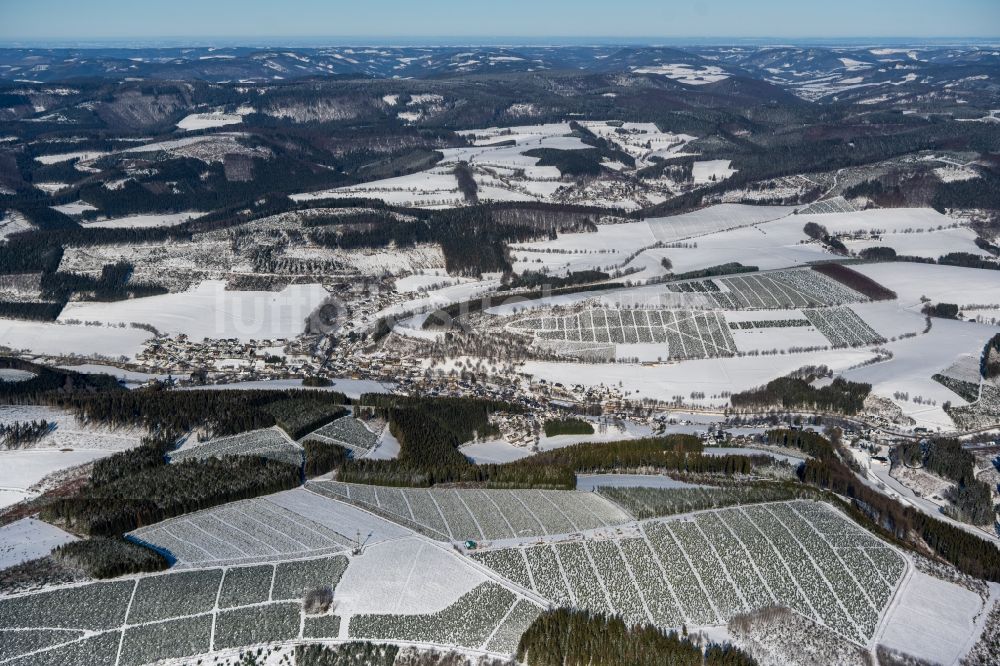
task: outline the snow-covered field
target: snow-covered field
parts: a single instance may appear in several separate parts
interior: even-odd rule
[[[161,332],[171,334],[185,334],[196,341],[205,338],[236,338],[240,340],[290,338],[297,336],[304,328],[307,317],[321,304],[328,294],[320,285],[292,285],[279,292],[226,291],[224,281],[209,280],[188,291],[110,303],[78,302],[68,304],[59,317],[62,322],[68,319],[129,324],[133,322],[152,325]]]
[[[30,446],[32,450],[43,449],[72,449],[123,450],[137,446],[145,433],[144,429],[133,427],[124,427],[113,429],[99,425],[84,424],[71,413],[54,407],[30,405],[0,405],[0,424],[10,424],[16,422],[46,421],[50,426],[51,432]]]
[[[953,252],[963,252],[988,257],[992,255],[975,245],[976,233],[970,229],[964,227],[911,233],[886,233],[875,239],[852,240],[845,239],[844,244],[853,252],[859,252],[868,247],[891,247],[900,255],[923,257],[934,259]]]
[[[417,538],[409,538],[380,543],[366,547],[361,555],[351,559],[351,564],[335,591],[334,600],[338,614],[351,615],[366,613],[395,614],[409,614],[430,613],[442,610],[481,583],[487,580],[485,576],[448,548]]]
[[[901,303],[908,307],[921,307],[920,297],[925,297],[934,302],[956,303],[960,306],[967,304],[1000,304],[1000,271],[927,264],[898,262],[893,263],[855,265],[855,269],[896,292]]]
[[[80,200],[66,204],[59,205],[51,207],[55,210],[70,216],[79,215],[88,211],[97,210],[97,208],[81,200]]]
[[[108,219],[102,219],[86,222],[82,225],[88,227],[113,228],[150,228],[176,226],[205,214],[200,212],[192,211],[183,213],[135,215],[120,218]]]
[[[79,160],[84,161],[94,159],[108,154],[107,152],[97,151],[80,151],[75,152],[37,156],[34,160],[46,165],[50,165],[73,160]]]
[[[802,225],[811,220],[825,227],[833,235],[871,231],[896,234],[933,231],[940,228],[953,226],[955,221],[931,208],[894,208],[874,209],[842,213],[804,214],[799,216]]]
[[[691,85],[703,85],[727,79],[729,75],[720,67],[712,65],[695,66],[684,63],[677,63],[633,68],[633,72],[639,74],[650,74],[661,75],[680,82]]]
[[[23,382],[36,376],[33,372],[12,368],[2,368],[0,371],[0,381],[5,382]]]
[[[539,148],[551,148],[565,150],[589,148],[580,139],[567,136],[571,131],[567,123],[520,127],[505,129],[492,128],[465,132],[477,145],[470,147],[443,149],[444,160],[428,170],[408,175],[380,180],[344,188],[292,195],[294,201],[306,201],[325,198],[365,196],[379,198],[389,203],[431,208],[460,206],[463,199],[453,172],[456,163],[463,161],[474,165],[480,200],[538,200],[549,196],[557,189],[560,172],[554,167],[537,167],[538,158],[524,156],[524,152]],[[514,145],[488,145],[501,142],[514,142]]]
[[[164,380],[170,375],[160,374],[152,374],[122,369],[115,366],[87,363],[74,365],[61,365],[56,367],[76,372],[87,374],[105,374],[110,375],[127,384],[142,384],[153,379]]]
[[[3,503],[0,508],[37,495],[31,488],[50,474],[88,463],[111,455],[116,451],[109,449],[104,450],[96,449],[70,450],[48,449],[29,449],[25,450],[0,450],[0,490],[8,491],[9,495],[0,499]]]
[[[981,350],[985,344],[998,330],[994,327],[971,323],[934,318],[931,331],[927,334],[888,343],[886,347],[895,355],[892,359],[873,365],[848,371],[844,375],[847,379],[871,383],[876,394],[891,398],[898,392],[907,393],[910,400],[894,399],[906,415],[914,419],[918,426],[949,429],[954,425],[941,406],[947,400],[956,405],[965,404],[959,396],[931,378],[933,374],[944,371],[963,355]],[[926,404],[930,400],[937,404]]]
[[[382,432],[379,439],[374,448],[368,453],[367,458],[379,460],[390,460],[398,457],[401,449],[400,443],[391,433],[387,427]]]
[[[599,424],[594,423],[595,433],[587,435],[559,435],[550,437],[541,433],[537,449],[541,452],[562,448],[577,443],[607,442],[652,436],[652,427],[627,421],[622,423],[622,429],[613,424],[602,428]],[[522,446],[516,446],[503,439],[495,439],[470,443],[461,447],[460,451],[467,457],[479,464],[512,462],[532,455],[532,451]]]
[[[0,345],[15,350],[24,350],[34,354],[57,356],[103,357],[109,359],[117,359],[123,356],[132,358],[143,348],[144,342],[153,336],[149,331],[127,327],[90,326],[79,324],[68,324],[0,319]]]
[[[806,238],[802,230],[803,222],[789,216],[793,209],[789,207],[734,204],[720,204],[684,214],[629,223],[598,226],[596,233],[561,234],[556,240],[514,244],[511,248],[517,272],[546,270],[554,274],[591,269],[617,267],[625,260],[643,250],[627,267],[646,266],[646,271],[631,278],[647,278],[666,273],[659,266],[661,258],[669,258],[673,264],[673,272],[679,273],[735,261],[758,266],[763,269],[785,267],[832,256],[818,246],[800,244]],[[682,243],[684,247],[652,248],[657,243]]]
[[[176,125],[179,129],[187,131],[206,129],[235,124],[240,124],[242,121],[242,115],[238,114],[231,114],[220,112],[202,113],[190,114],[179,121]]]
[[[377,198],[390,203],[428,208],[448,208],[464,205],[464,199],[453,173],[456,163],[468,162],[478,186],[479,201],[568,201],[628,210],[663,201],[673,185],[666,177],[638,191],[615,182],[615,178],[599,178],[579,186],[564,176],[556,166],[539,166],[539,158],[526,155],[528,151],[539,149],[566,150],[583,150],[592,148],[573,133],[569,123],[553,123],[542,125],[481,129],[458,132],[473,142],[471,146],[441,149],[443,160],[422,172],[324,191],[294,194],[290,197],[296,201],[363,196]],[[596,134],[612,141],[622,150],[635,158],[637,167],[649,164],[653,157],[672,157],[680,155],[683,146],[695,138],[688,135],[661,132],[653,123],[590,122],[585,124]],[[724,164],[713,164],[699,168],[699,175],[705,175],[707,183],[711,173],[727,173]],[[404,120],[415,121],[422,117],[421,111],[402,111],[397,115]],[[604,166],[613,171],[631,168],[622,163],[605,161]]]
[[[721,160],[695,161],[693,165],[693,179],[695,184],[703,184],[720,181],[725,179],[732,175],[736,171],[730,168],[731,160]]]
[[[76,537],[56,527],[33,518],[24,518],[0,527],[0,570],[34,559],[48,555],[55,547],[76,540]]]
[[[919,571],[914,571],[911,578],[904,584],[898,598],[888,612],[886,625],[880,640],[881,644],[904,653],[917,655],[931,663],[956,664],[974,640],[978,616],[983,610],[983,603],[977,594],[962,587],[933,577]]]
[[[678,395],[686,397],[693,391],[706,393],[706,398],[690,401],[698,404],[723,405],[728,401],[713,396],[726,392],[738,392],[762,385],[771,379],[787,374],[804,366],[825,364],[834,370],[842,370],[871,358],[872,354],[866,350],[843,349],[839,350],[755,357],[702,359],[652,366],[638,366],[630,364],[603,364],[596,367],[592,364],[568,362],[526,361],[522,367],[524,372],[551,382],[592,386],[619,387],[629,392],[631,398],[654,398],[668,401]]]

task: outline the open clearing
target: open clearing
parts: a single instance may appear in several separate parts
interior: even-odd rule
[[[34,559],[48,555],[57,546],[77,540],[76,537],[50,524],[31,518],[24,518],[0,527],[0,570]]]
[[[195,340],[206,338],[235,338],[239,340],[293,338],[302,332],[306,318],[327,298],[327,292],[319,285],[292,285],[279,292],[226,291],[223,281],[208,280],[186,292],[160,295],[111,303],[77,302],[68,304],[60,316],[60,320],[96,321],[115,324],[139,323],[151,325],[163,333],[184,334]]]

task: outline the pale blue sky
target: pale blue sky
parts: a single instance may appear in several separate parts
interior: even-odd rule
[[[850,38],[879,37],[1000,37],[1000,0],[497,0],[490,2],[465,0],[0,0],[0,40],[7,42],[46,40],[143,40],[172,37],[204,42],[214,37],[259,40],[270,38],[329,38],[330,43],[349,42],[351,38],[403,37],[422,40],[440,36],[479,38],[498,36],[539,39],[583,37],[672,39],[701,37]]]

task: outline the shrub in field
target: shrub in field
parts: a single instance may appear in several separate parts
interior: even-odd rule
[[[957,319],[959,312],[959,305],[951,303],[937,303],[932,305],[930,304],[925,305],[922,311],[925,315],[933,317],[949,319]]]
[[[895,261],[897,254],[893,248],[889,247],[876,246],[863,249],[859,254],[861,258],[867,261]]]
[[[333,602],[333,589],[329,586],[321,586],[312,589],[307,592],[303,604],[304,611],[308,615],[318,615],[326,613],[330,608]]]

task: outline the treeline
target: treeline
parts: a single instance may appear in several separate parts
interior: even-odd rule
[[[586,420],[575,418],[566,418],[562,419],[555,419],[546,421],[544,425],[544,432],[547,437],[552,437],[560,435],[589,435],[594,433],[594,429],[592,424]]]
[[[897,195],[901,192],[898,184],[888,188],[880,179],[869,179],[844,189],[842,196],[847,199],[851,199],[863,196],[872,199],[880,197],[887,194]]]
[[[705,649],[675,632],[666,632],[650,624],[628,625],[619,617],[597,614],[590,611],[561,608],[543,613],[529,627],[521,637],[516,654],[516,660],[529,666],[662,666],[753,666],[757,663],[751,656],[730,645],[709,644]]]
[[[49,231],[56,231],[72,229],[78,229],[79,225],[71,218],[67,215],[49,206],[41,206],[37,207],[31,207],[21,208],[20,211],[29,222],[38,229]]]
[[[638,487],[599,487],[598,492],[621,506],[639,520],[688,512],[742,505],[780,501],[813,496],[817,491],[803,484],[786,482],[781,484],[773,483],[744,483],[714,487],[666,488]]]
[[[276,425],[286,432],[291,438],[297,440],[317,429],[349,413],[342,405],[345,399],[342,395],[332,402],[318,400],[313,397],[297,397],[271,402],[264,409],[274,417]]]
[[[49,396],[47,403],[70,410],[83,420],[101,423],[112,427],[123,426],[143,426],[151,432],[185,432],[198,427],[207,427],[215,437],[275,426],[278,420],[268,407],[279,402],[298,401],[329,406],[347,404],[348,400],[342,393],[329,391],[286,390],[282,391],[256,390],[239,391],[211,390],[170,390],[155,386],[141,389],[88,393],[76,392]]]
[[[987,379],[991,379],[1000,375],[1000,332],[989,340],[984,347],[981,358],[980,365],[981,376]]]
[[[988,125],[984,123],[911,122],[903,126],[899,119],[893,119],[894,126],[872,125],[867,134],[856,133],[848,137],[825,138],[820,140],[783,141],[768,145],[738,143],[748,151],[733,154],[733,168],[740,171],[729,179],[730,187],[781,176],[835,170],[844,167],[876,163],[900,155],[926,150],[943,149],[967,149],[984,153],[994,151],[997,144],[998,132],[996,127],[968,127],[972,125]],[[958,194],[952,200],[963,201],[963,194]]]
[[[568,468],[578,473],[591,473],[633,470],[641,468],[649,468],[695,474],[751,474],[755,465],[772,461],[768,456],[711,456],[702,454],[703,445],[697,437],[690,435],[667,435],[669,436],[595,443],[581,443],[537,454],[529,459],[534,463]]]
[[[897,294],[881,285],[870,278],[842,264],[836,263],[813,264],[812,269],[862,294],[872,300],[893,300],[897,298]]]
[[[400,444],[399,456],[395,460],[347,459],[338,467],[337,478],[344,482],[394,486],[431,486],[441,484],[466,484],[496,488],[575,488],[577,472],[603,472],[653,468],[691,474],[751,474],[755,466],[770,464],[773,460],[767,456],[702,456],[702,444],[697,437],[686,435],[575,445],[535,455],[520,461],[499,465],[475,465],[457,449],[487,426],[490,411],[510,410],[510,405],[477,400],[404,398],[386,395],[362,396],[360,403],[377,402],[389,420],[389,428]]]
[[[738,409],[765,408],[779,406],[785,409],[807,409],[842,413],[852,415],[862,411],[865,400],[871,391],[871,384],[847,381],[839,376],[828,385],[816,388],[804,379],[795,377],[782,377],[770,381],[765,386],[731,395],[731,405]]]
[[[31,274],[40,273],[46,275],[55,273],[59,267],[65,247],[84,247],[89,246],[190,240],[191,234],[178,227],[156,228],[126,228],[77,227],[58,230],[43,230],[19,232],[8,237],[6,243],[0,246],[0,274]]]
[[[350,452],[344,447],[328,442],[311,439],[307,439],[302,444],[304,451],[304,462],[303,473],[306,479],[317,477],[330,472],[344,465],[350,459]]]
[[[589,129],[578,122],[571,120],[570,125],[571,130],[578,136],[582,142],[593,147],[598,151],[599,157],[608,159],[611,162],[618,161],[630,167],[635,167],[635,158],[626,152],[620,149],[617,144],[595,134]],[[619,128],[616,131],[624,131]]]
[[[17,274],[54,272],[59,266],[63,253],[62,246],[46,235],[36,232],[24,232],[8,237],[6,243],[0,246],[0,274]]]
[[[389,247],[390,243],[399,248],[411,247],[419,243],[426,243],[434,241],[435,237],[429,225],[424,220],[400,220],[390,216],[378,222],[361,225],[351,225],[339,224],[335,230],[327,227],[307,233],[311,242],[326,248],[351,250]]]
[[[506,243],[532,240],[538,237],[538,231],[528,226],[505,224],[494,218],[488,207],[474,206],[434,212],[432,226],[445,258],[445,267],[449,274],[471,275],[478,276],[485,272],[510,272],[512,267],[508,257]]]
[[[571,271],[565,276],[554,276],[538,272],[528,271],[510,276],[505,286],[509,289],[537,289],[545,287],[556,289],[608,280],[611,276],[606,272],[595,270],[585,270],[581,271]]]
[[[760,268],[750,265],[744,265],[738,262],[730,262],[728,263],[672,275],[670,279],[677,280],[681,280],[705,278],[736,274],[752,272],[757,272]],[[671,266],[663,264],[665,269],[670,270]],[[663,262],[670,262],[667,258]]]
[[[99,473],[95,463],[95,472],[90,481],[73,496],[56,498],[43,509],[42,515],[46,520],[65,521],[70,529],[90,535],[112,537],[172,517],[237,500],[246,499],[293,488],[301,484],[301,471],[299,467],[262,457],[234,456],[167,463],[161,450],[147,445],[137,450],[124,451],[102,460]],[[142,456],[141,464],[135,459]]]
[[[878,262],[889,262],[897,260],[897,253],[894,248],[885,246],[875,246],[862,249],[859,253],[859,257],[865,261]]]
[[[459,161],[454,168],[454,172],[459,190],[467,203],[474,204],[478,202],[478,185],[468,162]]]
[[[169,568],[171,563],[160,553],[152,549],[135,544],[122,538],[97,537],[89,539],[75,541],[59,546],[53,551],[52,556],[55,560],[74,568],[82,569],[92,578],[103,579],[126,575],[159,571]]]
[[[11,357],[0,357],[0,369],[13,369],[33,373],[33,377],[17,382],[0,381],[0,404],[37,404],[62,394],[99,392],[114,393],[123,393],[127,390],[122,388],[114,377],[101,374],[85,374],[42,365]]]
[[[490,416],[496,412],[517,413],[524,411],[519,406],[500,401],[469,398],[433,398],[411,397],[372,393],[362,395],[357,402],[359,406],[369,407],[388,420],[390,431],[400,444],[400,461],[418,466],[445,463],[468,462],[457,450],[459,446],[474,439],[488,437],[499,434],[499,430],[490,422]]]
[[[138,298],[168,293],[168,289],[162,285],[130,282],[134,266],[129,261],[120,261],[113,264],[104,264],[100,277],[68,272],[56,272],[43,275],[41,282],[42,293],[44,297],[66,302],[75,294],[83,294],[86,300],[109,302],[131,298]]]
[[[961,528],[936,519],[912,507],[903,505],[865,484],[842,462],[836,459],[822,460],[810,458],[798,470],[800,480],[828,490],[849,500],[849,512],[859,521],[881,535],[921,551],[928,548],[940,558],[950,563],[963,572],[977,578],[1000,582],[1000,552],[995,545]]]
[[[768,444],[798,449],[809,456],[823,460],[836,459],[836,452],[832,442],[825,437],[813,431],[789,429],[771,429],[764,434],[764,441]]]
[[[927,303],[920,311],[927,316],[948,319],[957,319],[960,310],[958,305],[953,303],[939,303],[933,304]]]
[[[1000,209],[1000,174],[990,170],[985,170],[979,178],[942,183],[938,186],[933,199],[933,207],[942,212],[950,208],[957,208]]]
[[[809,237],[819,241],[832,251],[838,254],[848,254],[846,246],[837,238],[831,235],[824,226],[812,221],[804,225],[803,232]]]
[[[571,490],[576,488],[576,475],[570,467],[539,463],[531,459],[503,464],[475,464],[471,462],[425,466],[414,466],[395,460],[377,460],[365,458],[349,460],[337,470],[337,479],[344,482],[374,485],[406,487],[429,487],[442,484],[457,484],[478,487],[505,489],[530,488]]]
[[[987,270],[1000,270],[1000,260],[966,252],[952,252],[936,258],[907,255],[900,255],[891,247],[876,246],[864,249],[859,253],[859,257],[868,261],[894,261],[944,265]],[[976,243],[980,248],[992,252],[994,247],[987,241],[981,238],[977,238]]]
[[[294,663],[298,666],[395,666],[400,647],[390,644],[379,644],[368,642],[355,641],[332,646],[314,644],[296,646]]]
[[[443,210],[399,209],[407,215],[407,219],[400,219],[390,214],[369,214],[366,218],[341,222],[337,217],[319,218],[327,225],[316,221],[306,224],[313,229],[307,233],[310,240],[325,247],[345,249],[386,247],[393,244],[399,247],[409,247],[419,243],[439,243],[445,258],[446,269],[451,274],[479,275],[484,272],[511,272],[511,267],[505,243],[549,238],[555,233],[553,223],[548,221],[553,214],[545,209],[524,208],[515,215],[513,209],[491,205],[474,205],[455,209]]]
[[[894,447],[891,453],[892,464],[910,467],[922,467],[930,472],[954,482],[956,486],[945,493],[954,505],[945,509],[955,518],[978,526],[994,523],[996,510],[992,500],[992,490],[991,485],[975,477],[975,456],[969,451],[964,449],[958,439],[936,438],[925,442],[908,441]]]
[[[40,421],[22,422],[17,421],[0,424],[0,441],[6,449],[16,449],[26,444],[30,444],[39,441],[52,430],[53,426],[44,419]]]
[[[157,173],[151,176],[130,179],[116,189],[109,189],[100,182],[85,183],[78,190],[78,197],[99,210],[84,212],[83,217],[92,219],[99,215],[114,217],[143,213],[177,213],[193,210],[213,210],[240,205],[245,206],[269,193],[284,193],[345,185],[353,180],[341,171],[319,167],[312,160],[296,158],[274,141],[267,145],[273,154],[267,158],[254,156],[245,160],[251,179],[247,180],[227,178],[225,163],[217,162],[208,164],[193,158],[171,158],[157,162]],[[105,172],[112,179],[118,171],[113,163]]]
[[[490,422],[490,415],[496,412],[521,412],[521,407],[498,401],[463,398],[426,398],[397,396],[384,394],[363,394],[357,404],[374,410],[388,420],[390,432],[400,443],[400,455],[394,460],[351,459],[345,462],[338,471],[338,479],[349,482],[402,486],[429,486],[445,483],[465,483],[495,487],[575,488],[575,476],[570,468],[558,465],[538,464],[533,459],[504,465],[475,465],[459,451],[459,446],[476,438],[489,437],[500,433]]]
[[[603,170],[600,151],[593,149],[580,149],[566,150],[551,148],[537,148],[523,152],[526,157],[538,158],[537,166],[549,166],[557,168],[562,176],[570,176],[574,177],[585,176],[599,176]]]
[[[1000,262],[995,260],[978,255],[965,252],[954,252],[941,256],[937,261],[938,264],[945,265],[990,270],[1000,270]]]
[[[11,301],[0,301],[0,318],[36,321],[55,321],[65,306],[64,300],[57,302],[33,302]]]

